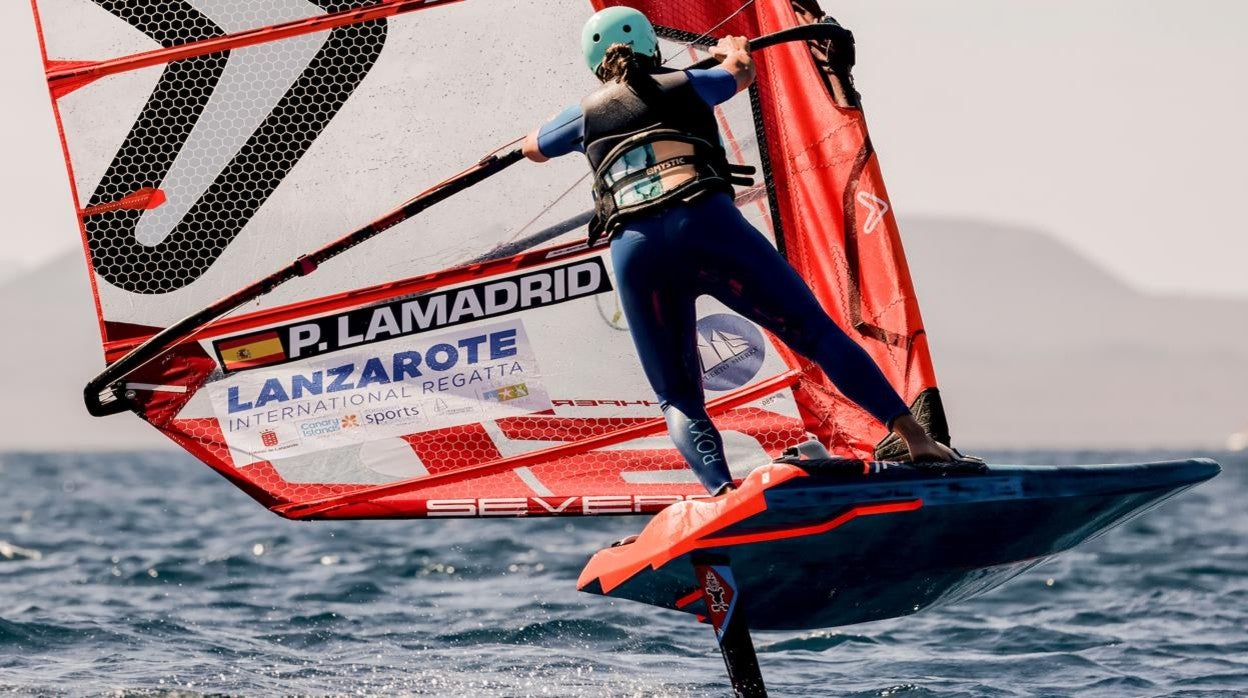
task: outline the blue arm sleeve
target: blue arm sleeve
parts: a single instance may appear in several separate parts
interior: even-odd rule
[[[695,69],[686,71],[689,76],[691,84],[697,93],[708,105],[713,107],[726,101],[736,94],[737,88],[736,78],[726,70],[720,67],[703,70]]]
[[[583,119],[580,104],[574,104],[564,110],[541,126],[538,136],[538,148],[546,158],[555,158],[574,152],[584,152],[583,135]]]

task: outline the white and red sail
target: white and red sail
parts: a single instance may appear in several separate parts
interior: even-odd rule
[[[125,378],[121,387],[138,415],[277,513],[293,517],[377,517],[583,515],[651,512],[702,491],[669,441],[617,304],[608,249],[587,247],[583,227],[563,224],[588,208],[585,162],[569,157],[550,164],[518,164],[197,330]],[[524,132],[594,86],[577,53],[579,25],[594,8],[577,1],[543,3],[540,13],[521,3],[306,0],[34,0],[53,100],[80,219],[106,358],[114,362],[157,332],[358,227]],[[732,159],[759,166],[765,181],[737,197],[743,211],[790,259],[834,317],[872,354],[907,401],[938,412],[933,371],[891,208],[860,110],[837,107],[808,47],[800,41],[761,51],[758,86],[720,109],[721,132]],[[884,428],[840,395],[819,370],[710,298],[699,301],[699,342],[708,401],[738,477],[813,432],[837,452],[868,457],[886,435]],[[634,3],[664,29],[663,53],[679,66],[704,57],[705,35],[770,33],[800,21],[787,0]],[[545,37],[518,45],[502,36]]]

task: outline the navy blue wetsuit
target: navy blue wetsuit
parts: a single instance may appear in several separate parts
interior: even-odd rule
[[[610,244],[619,295],[644,371],[659,400],[674,443],[707,490],[715,494],[732,481],[724,455],[722,442],[706,411],[697,346],[695,300],[702,294],[713,296],[734,311],[771,331],[793,350],[815,361],[843,393],[886,425],[909,410],[868,354],[845,334],[825,312],[804,281],[761,233],[744,218],[729,195],[715,192],[690,204],[676,203],[651,216],[628,220]],[[547,158],[583,150],[579,104],[551,119],[539,132],[538,147]],[[695,90],[708,105],[719,104],[736,93],[735,78],[723,69],[688,71]]]

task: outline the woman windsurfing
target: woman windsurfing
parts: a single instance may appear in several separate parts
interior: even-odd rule
[[[537,163],[574,152],[584,152],[594,173],[595,218],[590,227],[591,238],[608,235],[620,300],[647,379],[656,394],[675,445],[708,492],[718,496],[733,486],[720,435],[707,414],[696,342],[695,300],[707,294],[774,334],[796,352],[815,361],[844,395],[900,436],[915,461],[953,461],[958,456],[926,433],[867,353],[826,314],[802,279],[761,233],[746,220],[734,204],[732,182],[741,169],[730,165],[720,142],[714,107],[752,85],[756,71],[744,37],[725,37],[710,52],[721,64],[709,70],[672,70],[661,67],[657,34],[644,14],[632,8],[610,7],[593,15],[582,30],[582,48],[588,65],[604,85],[527,136],[523,154]]]

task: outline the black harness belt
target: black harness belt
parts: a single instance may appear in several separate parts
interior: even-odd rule
[[[589,226],[591,240],[612,234],[629,218],[652,214],[675,201],[688,203],[716,190],[732,195],[732,185],[750,186],[755,167],[728,163],[721,147],[673,129],[650,129],[624,138],[610,150],[594,173],[593,192],[596,216]]]
[[[754,167],[730,164],[719,140],[719,128],[713,109],[702,100],[683,71],[658,69],[646,80],[635,84],[607,83],[583,100],[585,151],[594,173],[595,216],[590,225],[591,242],[616,233],[627,220],[654,213],[676,202],[688,203],[711,192],[733,193],[733,184],[750,185]]]

